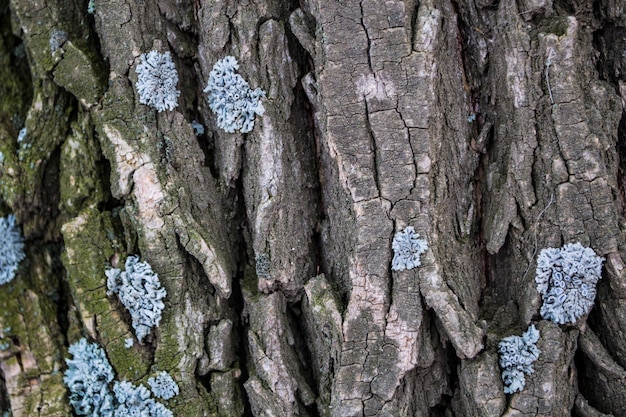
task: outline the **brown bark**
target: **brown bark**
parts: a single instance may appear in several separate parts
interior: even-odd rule
[[[626,280],[622,158],[626,121],[626,11],[620,0],[499,0],[277,1],[95,0],[96,14],[88,14],[86,1],[1,1],[0,74],[0,197],[2,214],[15,213],[26,237],[28,257],[13,282],[0,287],[0,409],[16,416],[64,416],[72,413],[62,379],[68,345],[85,336],[104,347],[118,379],[143,383],[155,372],[166,369],[180,385],[181,395],[166,405],[179,416],[553,416],[626,415]],[[538,251],[573,241],[589,246],[606,259],[594,310],[575,325],[558,325],[541,319],[533,272]],[[106,292],[104,269],[120,265],[132,253],[151,263],[168,292],[162,322],[143,344],[123,348],[133,331],[125,308]],[[214,63],[228,54],[237,58],[243,78],[266,91],[265,110],[250,134],[226,133],[219,128],[202,92]],[[140,103],[135,86],[139,55],[154,50],[171,52],[180,77],[178,108],[160,113]],[[521,393],[504,395],[496,346],[503,337],[521,333],[532,322],[539,328],[541,354]],[[430,244],[419,269],[391,271],[393,234],[411,225]],[[191,121],[206,125],[206,134],[194,136]],[[29,132],[24,143],[15,141],[22,126]],[[54,35],[61,47],[50,47]]]

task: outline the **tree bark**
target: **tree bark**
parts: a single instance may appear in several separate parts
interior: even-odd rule
[[[202,0],[95,0],[95,14],[89,14],[86,0],[0,0],[0,215],[15,214],[25,237],[27,257],[13,281],[0,287],[0,410],[14,416],[72,416],[63,377],[68,346],[84,336],[103,347],[118,379],[142,383],[161,369],[169,372],[181,387],[179,396],[165,404],[178,416],[579,416],[626,415],[626,231],[623,148],[626,138],[626,9],[620,0],[469,0],[218,1]],[[539,250],[579,241],[606,258],[594,310],[574,325],[558,325],[542,319],[534,271]],[[125,349],[123,340],[134,337],[129,314],[115,296],[107,296],[105,270],[134,254],[149,262],[168,292],[161,325],[143,341]],[[265,113],[249,134],[226,133],[218,127],[202,91],[215,62],[233,54],[251,88],[263,88]],[[171,53],[179,75],[179,107],[160,113],[140,103],[135,86],[140,55],[153,50]],[[540,332],[540,356],[522,392],[504,395],[496,347],[503,337],[522,333],[532,322]],[[392,237],[409,225],[429,241],[420,268],[392,272]],[[206,125],[205,133],[195,136],[191,121]],[[22,142],[16,140],[21,128],[28,133]]]

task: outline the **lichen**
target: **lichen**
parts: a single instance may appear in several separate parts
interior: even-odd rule
[[[166,372],[162,370],[156,377],[152,377],[148,379],[148,384],[151,388],[152,393],[157,397],[163,399],[168,400],[179,394],[179,387],[170,375]]]
[[[428,245],[426,239],[421,239],[419,234],[415,232],[414,228],[411,226],[407,226],[404,230],[397,232],[394,237],[392,243],[392,248],[394,252],[394,256],[392,262],[392,270],[396,271],[400,271],[412,269],[421,265],[420,256],[428,249]]]
[[[257,276],[261,279],[270,279],[270,261],[268,255],[264,254],[258,254],[255,258],[255,268]]]
[[[147,262],[140,262],[138,256],[129,256],[126,261],[124,272],[116,268],[106,269],[108,295],[117,294],[122,303],[130,313],[137,338],[140,342],[150,333],[151,329],[158,326],[161,320],[161,314],[165,306],[163,300],[166,295],[166,290],[161,287],[158,276]]]
[[[263,115],[265,110],[260,100],[266,93],[259,88],[250,89],[249,84],[236,72],[239,67],[236,59],[232,56],[227,56],[217,62],[210,73],[207,86],[203,91],[208,94],[209,107],[217,116],[217,126],[232,134],[238,130],[243,134],[253,130],[256,115]]]
[[[574,323],[582,316],[589,313],[594,304],[596,293],[596,285],[601,278],[602,266],[605,258],[597,256],[593,249],[585,247],[578,243],[569,243],[560,248],[547,248],[542,250],[538,256],[535,280],[537,284],[537,288],[542,297],[543,303],[540,312],[543,318],[559,324]]]
[[[114,379],[113,370],[107,359],[103,349],[96,344],[87,342],[85,338],[69,346],[69,353],[73,355],[73,359],[65,359],[68,367],[65,372],[64,381],[70,392],[70,401],[77,415],[102,416],[112,416],[113,410],[113,397],[108,384]]]
[[[521,337],[514,335],[502,339],[498,346],[500,357],[500,366],[502,369],[502,378],[504,385],[504,393],[511,394],[521,391],[525,386],[525,375],[529,375],[534,372],[533,363],[538,359],[540,352],[536,345],[540,336],[539,331],[532,324]]]
[[[181,92],[176,89],[178,81],[178,74],[172,60],[169,52],[161,53],[154,50],[140,56],[141,63],[137,66],[135,70],[138,75],[138,79],[136,85],[140,103],[145,104],[154,108],[161,112],[165,110],[172,110],[178,106],[178,98]]]
[[[173,417],[173,413],[164,406],[150,397],[150,392],[142,385],[136,386],[126,381],[121,382],[116,382],[113,388],[115,395],[116,405],[114,417],[132,417],[136,416],[149,417]]]
[[[20,262],[25,258],[24,247],[24,242],[19,229],[16,224],[14,214],[7,217],[0,218],[0,248],[0,285],[5,284],[13,280]]]

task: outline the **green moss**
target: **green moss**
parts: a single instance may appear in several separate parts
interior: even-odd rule
[[[546,28],[546,32],[554,34],[560,37],[566,35],[567,31],[569,27],[569,21],[567,17],[557,17],[549,22]]]
[[[71,41],[67,41],[63,47],[64,52],[61,60],[56,66],[54,70],[54,78],[55,82],[69,91],[73,94],[80,100],[88,104],[96,103],[102,94],[104,89],[101,81],[102,77],[99,73],[97,68],[87,54],[76,47]]]
[[[39,404],[39,409],[36,409],[37,413],[29,414],[27,415],[35,415],[51,417],[64,417],[71,414],[70,406],[66,398],[66,389],[62,379],[64,375],[60,372],[56,372],[51,375],[47,375],[42,378],[41,385],[41,398]]]
[[[211,383],[212,393],[214,396],[218,406],[220,416],[229,417],[236,417],[244,414],[244,406],[238,382],[236,376],[236,370],[231,370],[227,372],[213,372],[211,375]]]
[[[255,297],[254,300],[255,300],[259,293],[258,288],[258,278],[256,274],[256,270],[254,266],[251,266],[246,264],[244,270],[243,275],[243,279],[241,283],[242,290],[247,292],[250,296]]]
[[[61,150],[60,191],[61,199],[60,203],[66,213],[76,216],[82,208],[88,206],[93,206],[106,199],[101,178],[104,174],[99,165],[101,157],[99,146],[93,135],[89,121],[88,114],[81,114],[79,122],[71,124],[72,134],[62,146]]]
[[[28,277],[22,267],[22,271],[14,281],[0,287],[0,303],[3,307],[0,311],[0,326],[2,335],[3,355],[10,355],[3,360],[7,367],[17,367],[23,370],[13,383],[17,384],[16,390],[24,389],[25,410],[23,415],[36,415],[67,416],[68,412],[64,399],[65,391],[59,370],[63,366],[62,349],[62,336],[55,320],[57,316],[52,301],[49,297],[39,295],[29,288],[35,278]],[[51,274],[45,267],[44,255],[34,255],[28,262],[37,266],[30,268],[33,274]]]
[[[62,379],[62,373],[57,373],[53,375],[46,375],[40,380],[35,383],[31,381],[30,389],[37,393],[37,395],[30,395],[26,398],[24,410],[19,410],[23,413],[20,415],[31,416],[64,417],[72,414],[71,413],[66,397],[66,391]]]

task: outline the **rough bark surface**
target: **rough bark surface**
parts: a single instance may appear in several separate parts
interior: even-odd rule
[[[86,0],[0,0],[0,215],[15,214],[26,239],[26,257],[15,280],[0,287],[0,411],[15,416],[72,416],[63,377],[68,346],[85,336],[103,347],[118,379],[142,383],[161,369],[170,372],[180,387],[180,395],[165,404],[178,416],[626,416],[626,228],[623,154],[626,148],[626,8],[621,0],[469,0],[220,1],[206,0],[95,0],[95,13],[89,14]],[[557,325],[542,319],[533,275],[539,250],[579,241],[606,259],[594,309],[574,325]],[[124,340],[135,336],[125,306],[106,292],[105,268],[120,267],[132,253],[149,262],[168,292],[161,325],[142,342],[125,349]],[[237,58],[243,78],[266,92],[263,115],[249,134],[226,133],[218,127],[202,91],[215,62],[228,54]],[[140,103],[135,85],[141,53],[170,51],[179,74],[178,108],[160,113]],[[540,356],[522,392],[504,395],[496,345],[503,337],[522,333],[532,322],[540,332]],[[391,271],[392,237],[410,225],[430,244],[419,269]],[[195,136],[191,121],[203,123],[206,132]]]

